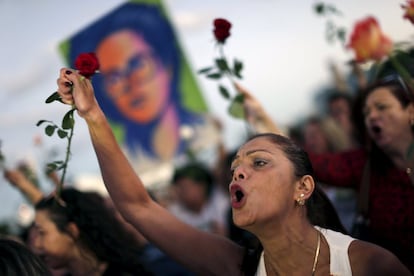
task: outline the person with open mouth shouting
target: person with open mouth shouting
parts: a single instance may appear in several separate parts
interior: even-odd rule
[[[80,76],[74,69],[62,68],[58,80],[58,91],[64,103],[72,103],[76,106],[78,113],[86,122],[106,187],[116,207],[126,220],[162,250],[199,275],[410,275],[408,271],[393,254],[382,248],[367,242],[356,240],[339,232],[327,229],[330,224],[330,218],[326,216],[324,197],[319,191],[312,176],[312,167],[305,152],[286,137],[274,134],[260,135],[252,138],[239,149],[232,164],[233,177],[229,187],[233,211],[233,219],[236,225],[251,232],[258,237],[263,248],[251,257],[247,250],[236,243],[222,236],[201,231],[181,221],[151,198],[141,180],[132,168],[117,142],[110,126],[94,95],[94,90],[90,81],[86,79],[81,80]],[[310,205],[322,203],[321,211],[317,212]],[[74,83],[71,88],[66,86],[67,81]]]
[[[315,179],[326,184],[339,187],[354,188],[358,193],[358,211],[351,234],[353,237],[374,243],[389,250],[397,256],[408,268],[414,274],[414,202],[414,125],[414,110],[413,93],[406,82],[392,68],[389,63],[385,63],[383,70],[379,72],[378,79],[358,94],[354,106],[354,122],[359,134],[362,146],[358,148],[337,153],[319,154],[308,152],[310,158],[315,171]],[[239,92],[245,95],[244,105],[248,115],[248,122],[260,122],[256,128],[258,132],[268,131],[276,133],[281,133],[274,120],[269,120],[269,116],[257,100],[245,89],[239,86]]]
[[[358,213],[354,223],[353,236],[375,243],[391,251],[414,273],[414,222],[413,218],[414,214],[414,172],[414,112],[413,95],[408,86],[398,74],[387,74],[376,81],[359,94],[356,100],[355,111],[355,124],[365,142],[363,147],[354,150],[331,155],[310,155],[317,179],[331,185],[355,188],[358,192]]]

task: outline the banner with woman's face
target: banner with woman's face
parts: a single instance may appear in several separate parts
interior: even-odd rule
[[[138,160],[144,158],[164,161],[173,159],[190,150],[188,140],[182,135],[183,129],[199,130],[209,123],[204,119],[208,109],[175,34],[174,29],[161,2],[162,1],[133,1],[125,3],[93,22],[61,44],[61,50],[71,67],[78,54],[84,52],[95,52],[100,62],[100,73],[95,75],[92,80],[95,88],[96,97],[112,125],[118,140],[125,148],[130,156]]]

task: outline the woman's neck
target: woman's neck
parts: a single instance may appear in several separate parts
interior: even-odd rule
[[[101,276],[107,267],[107,263],[99,261],[94,254],[90,253],[86,253],[83,251],[77,255],[77,257],[70,263],[68,268],[70,275],[75,276]]]
[[[396,167],[402,169],[410,168],[413,169],[414,167],[414,140],[412,136],[408,137],[410,138],[405,139],[401,139],[398,144],[394,147],[386,149],[383,149],[385,153],[391,160]]]
[[[160,119],[159,124],[154,130],[152,139],[153,143],[154,150],[159,157],[163,160],[171,160],[175,154],[178,148],[179,144],[179,120],[176,112],[174,107],[171,104],[167,109],[162,118]],[[169,140],[166,143],[166,137]]]
[[[329,253],[325,244],[318,231],[311,225],[303,227],[287,228],[286,227],[278,233],[273,233],[272,238],[268,239],[260,239],[264,249],[264,258],[266,270],[269,275],[291,275],[295,274],[306,275],[311,275],[312,270],[316,255],[319,267],[326,267],[326,261],[329,265]],[[316,252],[319,246],[320,251]]]

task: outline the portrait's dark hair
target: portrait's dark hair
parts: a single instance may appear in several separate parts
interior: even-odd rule
[[[43,261],[37,256],[25,245],[17,241],[2,237],[4,238],[0,238],[0,275],[19,276],[29,276],[38,275],[47,276],[52,275]]]
[[[205,165],[198,163],[190,163],[183,166],[176,168],[173,174],[172,181],[172,185],[176,185],[179,180],[186,178],[195,181],[198,185],[202,185],[205,189],[207,197],[210,197],[214,184],[214,180],[212,172]]]
[[[82,192],[69,187],[62,190],[59,200],[54,197],[48,197],[43,199],[34,206],[36,211],[46,211],[50,219],[56,226],[58,230],[74,238],[68,230],[68,224],[73,223],[79,228],[79,235],[76,240],[82,250],[87,250],[95,254],[99,261],[103,261],[122,268],[128,270],[142,273],[142,275],[148,275],[137,260],[140,253],[140,246],[130,236],[126,230],[110,208],[108,208],[104,198],[95,192]]]
[[[315,183],[315,188],[312,194],[306,202],[307,216],[311,224],[343,233],[347,233],[331,201],[317,183]],[[291,139],[285,136],[272,133],[263,133],[261,134],[257,134],[249,138],[249,141],[259,138],[264,138],[268,140],[277,147],[282,150],[287,158],[291,163],[293,167],[293,173],[295,177],[300,178],[306,175],[309,175],[313,177],[313,168],[307,153]],[[254,275],[261,252],[263,249],[261,245],[255,249],[250,249],[246,255],[243,266],[247,275]]]
[[[171,72],[170,89],[169,97],[168,101],[175,106],[182,124],[192,124],[197,122],[201,119],[196,116],[183,105],[179,88],[181,68],[181,51],[178,44],[174,30],[160,7],[154,4],[128,2],[121,5],[72,37],[70,38],[69,55],[70,66],[74,68],[74,61],[79,54],[85,52],[95,52],[100,43],[107,37],[116,32],[124,30],[130,30],[140,35],[151,48],[155,57],[167,70]],[[160,117],[156,118],[152,121],[146,124],[137,122],[130,120],[123,115],[114,104],[112,99],[107,95],[102,74],[96,74],[92,79],[95,90],[95,94],[98,101],[111,123],[119,124],[125,127],[125,143],[131,151],[137,150],[139,145],[141,145],[141,149],[151,156],[156,156],[152,149],[152,129],[159,124]],[[185,147],[182,140],[178,151],[182,152]]]

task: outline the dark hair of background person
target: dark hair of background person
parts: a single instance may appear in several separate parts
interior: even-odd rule
[[[342,99],[346,101],[350,107],[352,107],[354,98],[351,94],[340,91],[331,91],[327,96],[327,104],[329,107],[329,104],[336,101],[337,100],[342,100]]]
[[[327,95],[327,102],[328,104],[334,101],[339,99],[343,99],[346,101],[350,104],[352,104],[353,99],[353,95],[348,92],[346,92],[335,90],[330,90],[328,94]]]
[[[172,184],[175,185],[180,179],[187,178],[194,180],[197,184],[205,186],[206,191],[206,195],[209,199],[213,188],[214,182],[214,178],[211,172],[208,168],[203,165],[199,163],[190,163],[175,169],[172,179]]]
[[[4,238],[0,238],[0,275],[11,276],[33,276],[37,275],[46,276],[52,275],[49,271],[47,267],[38,256],[37,256],[27,247],[23,244],[17,241],[2,237]]]
[[[68,223],[75,223],[79,230],[79,237],[77,237],[77,241],[81,246],[93,252],[100,261],[106,262],[112,266],[117,267],[142,275],[149,275],[138,260],[140,252],[140,245],[135,242],[118,220],[112,210],[108,208],[102,196],[95,192],[82,192],[69,187],[62,190],[61,195],[62,203],[54,197],[48,197],[43,199],[35,205],[35,210],[44,210],[48,212],[50,218],[61,232],[71,235],[68,231]]]
[[[315,188],[312,194],[306,202],[305,205],[307,209],[307,216],[311,224],[346,234],[348,233],[340,220],[334,207],[329,199],[320,187],[315,182]],[[313,176],[313,168],[307,153],[291,139],[285,136],[272,133],[263,133],[254,135],[247,140],[249,141],[261,137],[268,139],[271,142],[277,147],[282,150],[285,155],[290,161],[293,167],[293,173],[298,178],[308,175]],[[243,264],[243,270],[246,275],[255,275],[257,267],[263,247],[259,244],[258,248],[249,249],[248,247]]]

